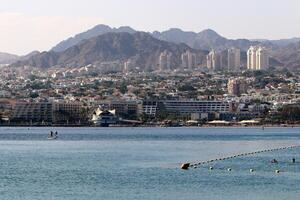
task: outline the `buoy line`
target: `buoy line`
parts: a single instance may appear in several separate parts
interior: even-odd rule
[[[282,147],[278,148],[262,150],[253,152],[245,153],[243,153],[236,155],[220,158],[214,159],[209,160],[196,163],[185,163],[181,165],[181,169],[186,170],[190,169],[189,168],[189,167],[193,167],[195,170],[198,166],[220,161],[226,160],[233,159],[240,157],[244,157],[246,156],[258,154],[267,152],[271,152],[283,150],[298,148],[300,147],[300,145],[296,145],[294,146]],[[210,167],[210,170],[214,169],[212,168],[214,167]]]

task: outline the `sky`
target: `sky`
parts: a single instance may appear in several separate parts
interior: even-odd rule
[[[242,38],[253,39],[278,39],[296,37],[300,37],[300,0],[201,0],[0,0],[0,52],[4,52],[23,55],[35,50],[44,51],[49,50],[59,42],[93,27],[98,24],[105,24],[113,27],[126,26],[130,26],[137,30],[146,31],[163,31],[174,27],[189,31],[199,32],[209,28],[214,30],[223,36],[232,39]]]

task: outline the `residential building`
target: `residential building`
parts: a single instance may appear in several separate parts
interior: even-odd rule
[[[256,55],[257,47],[252,46],[248,49],[247,54],[247,69],[250,70],[256,70]]]
[[[229,79],[228,83],[227,87],[228,85],[228,93],[231,95],[235,95],[237,96],[243,94],[247,92],[247,86],[246,82],[242,79],[236,78],[232,79]]]
[[[264,70],[268,69],[269,65],[269,57],[268,53],[266,49],[262,47],[259,47],[256,53],[256,56],[257,68],[255,69],[260,70]]]
[[[269,57],[268,53],[266,49],[260,46],[251,46],[248,51],[247,54],[247,66],[248,70],[264,70],[268,69],[269,65]]]
[[[221,70],[222,66],[222,57],[221,53],[214,50],[212,50],[207,56],[207,68],[211,71],[216,71]]]
[[[107,62],[103,62],[95,63],[94,66],[100,73],[110,73],[123,72],[124,70],[124,64],[122,62],[118,61],[109,61]]]
[[[241,66],[241,60],[240,53],[240,49],[232,48],[230,49],[228,49],[228,70],[231,71],[239,71]]]
[[[169,70],[171,69],[172,53],[168,52],[169,51],[165,51],[161,53],[159,57],[159,70],[162,71]]]
[[[181,58],[182,62],[182,67],[185,69],[194,70],[192,69],[196,68],[197,64],[197,55],[194,53],[190,51],[186,51],[186,52],[182,54]]]

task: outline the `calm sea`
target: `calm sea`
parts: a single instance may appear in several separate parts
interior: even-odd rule
[[[300,199],[300,148],[265,153],[218,162],[195,169],[184,171],[180,169],[180,165],[185,162],[203,161],[243,153],[293,145],[300,145],[300,128],[267,128],[263,130],[258,128],[129,128],[8,128],[2,127],[0,131],[0,199],[7,200],[126,200],[233,200],[269,200]],[[50,130],[59,131],[59,140],[47,141],[47,135]],[[276,164],[269,163],[274,158],[280,162]],[[291,158],[296,158],[296,164],[290,164]],[[282,171],[279,175],[273,172],[278,168]],[[252,173],[248,172],[251,168],[256,171]],[[211,166],[215,168],[211,171],[207,169]],[[229,173],[228,168],[233,168]]]

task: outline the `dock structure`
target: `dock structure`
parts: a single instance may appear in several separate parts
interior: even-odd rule
[[[247,153],[243,153],[226,157],[218,158],[205,161],[199,162],[190,163],[186,163],[182,164],[181,169],[186,170],[187,170],[191,167],[196,169],[199,166],[212,163],[219,161],[221,161],[238,158],[241,157],[249,156],[259,154],[268,152],[272,152],[276,151],[285,150],[297,148],[300,148],[300,145],[296,145],[292,146],[282,147],[271,149],[269,149],[252,152]],[[295,159],[293,158],[292,162],[295,163]],[[253,169],[252,172],[254,171]]]

